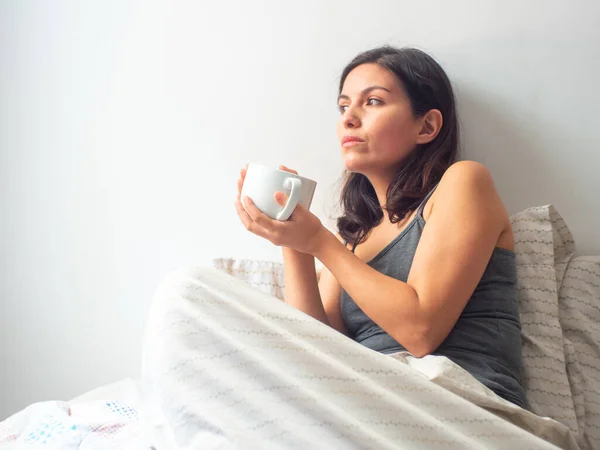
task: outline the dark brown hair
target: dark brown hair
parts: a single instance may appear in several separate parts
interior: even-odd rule
[[[407,157],[386,192],[386,210],[392,223],[396,223],[415,210],[427,194],[439,181],[446,170],[458,157],[458,123],[453,92],[449,79],[439,64],[430,56],[424,52],[413,48],[397,48],[389,46],[384,46],[360,53],[345,67],[341,76],[339,87],[340,95],[348,74],[359,65],[367,63],[375,63],[387,69],[397,77],[409,98],[415,117],[421,117],[432,109],[439,109],[443,118],[443,125],[438,135],[430,143],[419,145]],[[346,172],[340,200],[342,214],[337,220],[337,227],[342,238],[346,241],[357,245],[365,241],[372,228],[380,223],[384,214],[371,183],[362,173]]]

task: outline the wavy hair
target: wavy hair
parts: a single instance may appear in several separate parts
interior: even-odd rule
[[[383,46],[360,53],[344,68],[339,85],[340,95],[347,76],[354,68],[366,63],[375,63],[387,69],[396,76],[408,96],[415,117],[421,117],[434,108],[442,113],[443,122],[440,132],[431,142],[417,146],[406,158],[387,190],[385,208],[392,223],[397,223],[417,208],[427,194],[439,181],[444,173],[458,158],[458,122],[454,96],[451,84],[446,74],[439,64],[429,55],[418,49]],[[365,241],[373,227],[381,223],[384,213],[372,185],[365,175],[359,173],[345,171],[340,200],[342,214],[337,220],[337,228],[342,238],[355,246]]]

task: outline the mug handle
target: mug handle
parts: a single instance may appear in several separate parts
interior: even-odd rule
[[[276,219],[280,221],[284,221],[288,219],[291,215],[293,211],[296,207],[300,199],[302,184],[301,180],[297,178],[290,177],[285,179],[283,185],[285,189],[291,189],[291,193],[285,206],[281,212],[277,214]]]

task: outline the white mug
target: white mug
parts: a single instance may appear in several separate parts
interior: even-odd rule
[[[289,172],[250,162],[247,169],[241,193],[242,198],[247,195],[260,211],[273,219],[283,221],[288,220],[298,203],[309,210],[317,184],[315,181]],[[274,194],[279,191],[289,196],[285,206],[281,206],[275,199]]]

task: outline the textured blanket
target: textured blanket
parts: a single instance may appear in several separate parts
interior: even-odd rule
[[[472,448],[517,449],[578,448],[569,429],[554,420],[537,416],[502,399],[445,357],[430,356],[418,359],[404,352],[390,356],[372,351],[276,298],[253,288],[242,281],[211,267],[198,267],[173,272],[164,279],[157,290],[148,322],[143,359],[143,383],[146,403],[149,407],[147,422],[156,449],[365,449]]]

